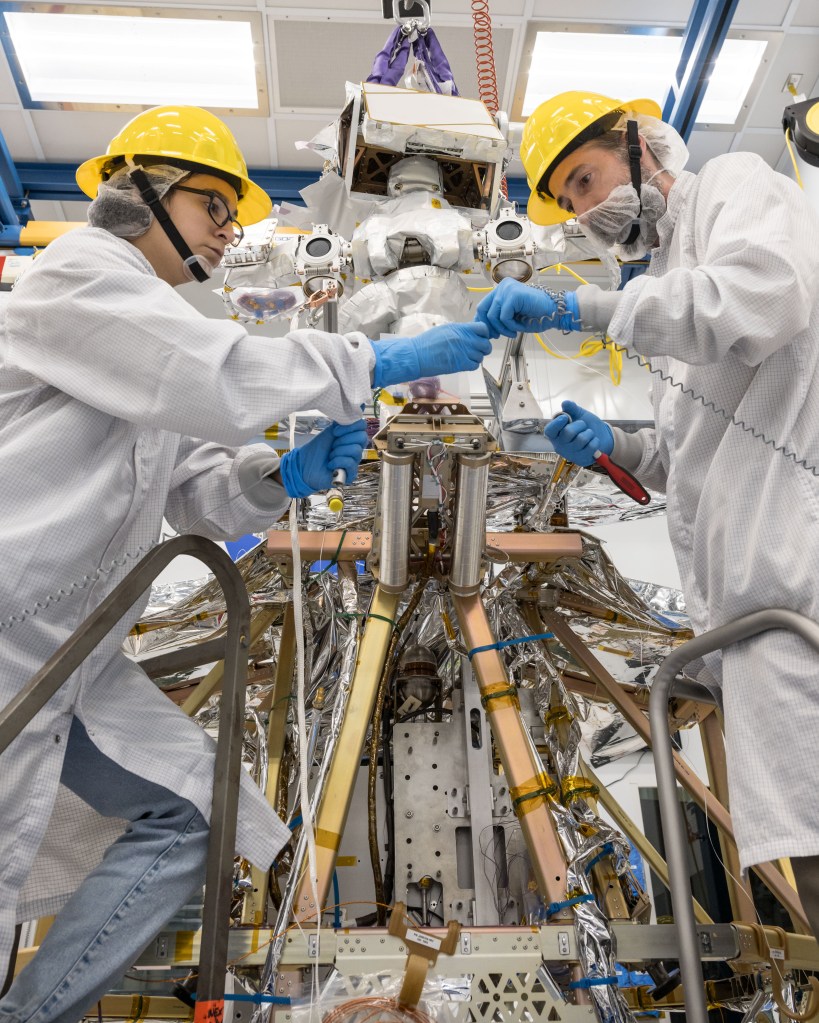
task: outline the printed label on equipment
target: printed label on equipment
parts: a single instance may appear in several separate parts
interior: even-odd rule
[[[441,939],[413,929],[407,929],[405,940],[417,943],[433,950],[439,950],[441,946]]]
[[[780,960],[784,961],[785,957],[785,953],[784,949],[776,948],[769,948],[770,956],[771,960]]]

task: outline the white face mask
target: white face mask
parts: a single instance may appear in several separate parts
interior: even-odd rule
[[[577,217],[588,237],[623,260],[640,259],[658,240],[657,223],[667,210],[665,196],[650,182],[662,171],[658,171],[642,184],[640,197],[631,183],[616,186],[605,200]],[[638,225],[639,231],[637,238],[629,244],[625,242],[635,221]]]

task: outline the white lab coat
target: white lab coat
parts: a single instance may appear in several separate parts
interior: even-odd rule
[[[819,219],[795,184],[770,169],[758,156],[738,152],[713,159],[696,175],[683,172],[672,186],[648,273],[626,285],[609,329],[610,336],[649,358],[654,366],[814,466],[819,462]],[[635,473],[644,484],[667,493],[669,530],[695,632],[700,633],[757,610],[784,606],[819,622],[819,478],[655,376],[652,380],[656,431],[642,431],[643,452]],[[816,788],[816,750],[819,739],[819,655],[791,634],[774,632],[730,648],[707,662],[723,688],[731,806],[743,868],[781,856],[819,855],[819,795]]]
[[[0,307],[0,566],[0,623],[41,603],[50,604],[34,616],[0,629],[0,706],[4,706],[124,576],[134,560],[107,572],[108,567],[156,542],[164,515],[176,529],[222,539],[266,528],[287,506],[283,489],[262,507],[239,494],[238,469],[244,459],[270,450],[261,444],[234,448],[294,410],[316,408],[335,421],[354,422],[370,392],[372,348],[362,334],[330,335],[307,329],[275,340],[249,336],[238,322],[207,320],[157,276],[136,247],[101,230],[85,227],[56,240],[37,260]],[[71,717],[77,715],[100,750],[132,772],[184,795],[209,819],[214,742],[121,653],[121,642],[145,606],[145,595],[0,758],[0,976],[7,956],[14,921],[56,912],[122,827],[96,815],[58,783]],[[250,779],[243,776],[236,848],[262,869],[269,865],[289,834]],[[68,593],[52,604],[47,598],[62,591]]]

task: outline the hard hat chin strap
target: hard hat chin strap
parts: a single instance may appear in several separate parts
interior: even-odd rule
[[[143,168],[133,165],[129,172],[129,177],[139,191],[141,197],[152,212],[195,280],[203,284],[209,280],[209,276],[187,244],[171,219]]]
[[[640,230],[639,217],[642,213],[641,176],[641,169],[640,165],[642,153],[638,135],[638,125],[636,120],[628,119],[626,127],[626,138],[631,178],[631,182],[640,200],[640,209],[637,217],[634,221],[628,236],[624,242],[625,246],[632,244],[636,241]]]

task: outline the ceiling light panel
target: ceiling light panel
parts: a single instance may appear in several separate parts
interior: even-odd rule
[[[516,92],[512,119],[525,119],[542,102],[559,93],[572,90],[597,92],[624,100],[640,98],[651,98],[663,107],[678,67],[682,38],[679,30],[636,27],[586,30],[574,25],[570,30],[542,30],[532,26],[525,51],[530,55],[528,72],[522,72]],[[727,38],[723,44],[697,116],[697,124],[737,129],[748,108],[750,91],[757,88],[760,68],[771,40],[762,34],[743,33],[743,38]]]
[[[12,66],[16,65],[18,85],[25,107],[64,106],[83,109],[184,103],[237,112],[266,113],[267,103],[262,69],[257,66],[253,16],[210,19],[186,16],[181,10],[141,17],[135,13],[109,14],[76,13],[76,8],[69,12],[6,11],[4,41]]]

